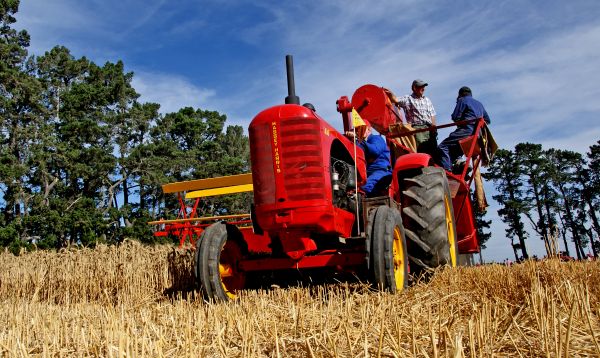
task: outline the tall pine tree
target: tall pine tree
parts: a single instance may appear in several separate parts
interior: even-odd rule
[[[484,176],[487,179],[492,179],[499,194],[492,196],[502,207],[498,212],[502,219],[507,225],[506,233],[509,238],[518,240],[519,244],[512,246],[515,250],[515,259],[520,259],[517,254],[517,248],[521,250],[522,258],[526,259],[529,257],[525,243],[527,236],[521,217],[527,210],[527,205],[524,199],[521,167],[513,151],[501,149],[496,152],[495,157]]]

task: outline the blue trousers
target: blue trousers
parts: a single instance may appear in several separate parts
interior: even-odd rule
[[[439,144],[438,148],[438,152],[440,160],[440,164],[447,170],[450,171],[452,168],[452,163],[458,158],[463,155],[463,152],[458,141],[473,134],[475,128],[467,127],[459,127],[454,131],[445,139]]]
[[[391,180],[391,171],[387,170],[377,170],[367,175],[367,181],[365,185],[360,188],[369,196],[376,194],[390,184]]]

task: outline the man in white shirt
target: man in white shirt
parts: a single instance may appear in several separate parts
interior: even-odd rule
[[[434,108],[430,99],[424,96],[425,87],[429,84],[421,79],[417,79],[412,82],[412,94],[397,98],[396,106],[403,109],[408,123],[415,129],[420,129],[429,128],[435,125],[436,113]],[[426,131],[415,134],[416,143],[418,152],[426,153],[434,155],[437,149],[437,131]]]

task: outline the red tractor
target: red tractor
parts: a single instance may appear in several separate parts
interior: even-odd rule
[[[337,101],[337,107],[343,118],[345,131],[352,130],[351,116],[353,109],[386,136],[389,146],[395,147],[392,159],[393,174],[388,189],[374,197],[366,197],[360,188],[367,178],[364,153],[353,141],[339,132],[311,109],[300,105],[299,98],[295,95],[292,58],[287,56],[288,93],[285,103],[265,109],[252,120],[249,127],[252,175],[247,177],[247,182],[235,182],[236,186],[252,184],[254,196],[251,212],[252,226],[238,226],[221,220],[207,227],[197,242],[195,271],[198,283],[209,300],[229,300],[246,287],[246,275],[257,271],[296,270],[324,267],[367,273],[367,279],[376,287],[393,292],[402,291],[408,284],[409,272],[418,272],[443,265],[456,266],[460,254],[479,252],[470,197],[471,178],[467,179],[467,165],[461,174],[450,173],[435,165],[430,155],[415,152],[395,142],[394,138],[413,133],[397,133],[388,129],[402,119],[384,89],[369,84],[358,89],[350,100],[344,96]],[[473,170],[480,164],[477,141],[472,139],[467,156]],[[474,139],[478,136],[484,120],[479,120]]]

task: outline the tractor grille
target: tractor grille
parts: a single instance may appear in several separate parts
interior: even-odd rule
[[[270,123],[266,123],[254,126],[249,127],[249,137],[250,141],[252,170],[254,187],[254,200],[256,205],[265,204],[271,204],[275,202],[275,183],[273,167],[273,162],[271,144],[271,137],[270,133],[271,129]]]
[[[324,183],[330,178],[323,178],[324,172],[320,139],[320,126],[318,121],[305,118],[300,118],[296,119],[290,119],[282,121],[281,132],[281,145],[283,170],[285,186],[288,199],[292,201],[303,200],[325,199],[325,192]]]

